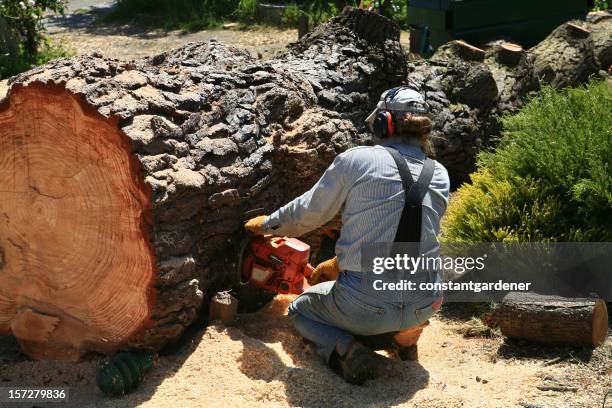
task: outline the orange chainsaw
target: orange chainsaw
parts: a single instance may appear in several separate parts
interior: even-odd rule
[[[238,267],[242,283],[252,283],[264,289],[281,294],[301,294],[308,286],[306,279],[311,276],[314,269],[309,263],[310,249],[309,245],[295,238],[272,236],[255,236],[251,235],[245,241],[241,250],[239,266]]]

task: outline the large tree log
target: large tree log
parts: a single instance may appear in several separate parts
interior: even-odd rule
[[[535,63],[535,73],[544,83],[549,84],[557,88],[576,86],[587,81],[589,76],[597,72],[598,68],[590,26],[587,22],[575,20],[564,24],[555,29],[547,38],[530,50],[536,56]]]
[[[499,324],[502,334],[510,338],[522,339],[545,344],[559,344],[595,347],[603,344],[607,336],[608,328],[608,317],[606,303],[600,299],[589,299],[567,298],[515,292],[507,294],[495,314],[495,319]]]
[[[388,19],[360,10],[345,10],[344,14],[321,27],[281,59],[265,63],[255,61],[243,52],[216,44],[194,45],[130,64],[93,55],[56,61],[12,79],[8,97],[0,111],[0,209],[2,261],[0,265],[0,332],[12,332],[30,357],[75,359],[89,351],[109,353],[127,345],[157,349],[177,338],[199,313],[204,289],[232,285],[235,281],[235,264],[244,210],[260,207],[276,208],[310,187],[332,159],[359,139],[352,118],[365,116],[370,106],[369,94],[397,84],[398,75],[387,78],[379,72],[405,72],[405,60],[399,44],[399,28]],[[320,106],[329,106],[329,95],[343,95],[350,88],[353,92],[338,113]],[[311,64],[313,54],[333,63],[324,65]],[[307,72],[299,73],[300,66],[310,66]]]
[[[487,133],[487,121],[495,111],[499,98],[499,90],[494,75],[485,62],[478,61],[485,57],[483,50],[473,49],[461,42],[451,42],[439,48],[429,61],[418,61],[409,64],[408,84],[424,94],[431,108],[434,127],[432,136],[437,157],[447,168],[454,186],[469,179],[469,174],[474,170],[476,153],[489,142],[488,137],[496,133]]]

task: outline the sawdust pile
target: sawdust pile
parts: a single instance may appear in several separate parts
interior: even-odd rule
[[[510,407],[537,403],[544,407],[579,407],[596,406],[605,387],[612,388],[612,371],[607,372],[605,366],[597,373],[585,368],[584,382],[573,364],[544,365],[542,360],[498,356],[503,343],[501,338],[463,338],[448,322],[437,320],[425,331],[420,343],[420,363],[391,360],[385,377],[367,383],[362,387],[350,386],[325,367],[316,354],[315,350],[296,333],[286,315],[286,309],[292,297],[279,296],[261,312],[241,316],[235,327],[227,328],[221,325],[210,325],[177,353],[159,358],[144,384],[135,392],[123,398],[111,399],[103,396],[97,389],[94,378],[97,361],[88,361],[80,363],[32,362],[17,358],[6,358],[6,345],[0,344],[0,356],[5,360],[0,367],[0,386],[70,386],[71,407],[113,407],[280,407],[284,406],[333,407],[392,406],[428,408],[448,407]],[[551,378],[580,382],[571,384],[581,388],[577,393],[540,392],[536,387]],[[611,342],[598,353],[612,353]]]

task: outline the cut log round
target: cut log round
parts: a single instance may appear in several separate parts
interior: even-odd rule
[[[153,301],[154,259],[149,240],[150,189],[144,184],[139,166],[130,155],[130,143],[112,122],[104,121],[100,115],[60,89],[37,85],[15,90],[12,99],[13,109],[4,108],[0,115],[2,134],[0,138],[0,250],[3,254],[0,277],[0,332],[12,331],[21,341],[23,351],[36,358],[44,358],[48,354],[72,359],[75,351],[92,347],[101,351],[111,351],[114,344],[125,343],[132,334],[149,324],[149,308]],[[47,343],[68,345],[53,350],[42,346]]]
[[[205,290],[226,289],[235,282],[238,243],[241,238],[244,211],[262,207],[273,210],[310,188],[336,155],[359,142],[355,117],[368,115],[370,91],[396,85],[397,76],[378,78],[379,72],[406,72],[405,60],[399,44],[399,28],[388,19],[362,10],[350,10],[305,36],[298,47],[277,60],[259,63],[243,51],[213,43],[189,45],[154,57],[128,63],[93,55],[54,61],[10,80],[9,94],[0,111],[0,224],[0,246],[3,251],[0,273],[0,332],[14,333],[26,353],[35,358],[75,359],[89,351],[110,353],[125,347],[158,349],[175,340],[198,316]],[[312,55],[334,63],[330,65],[312,64]],[[309,66],[307,73],[295,68]],[[386,39],[380,32],[394,34]],[[372,26],[382,31],[371,34]]]
[[[580,25],[570,22],[568,23],[567,24],[568,32],[575,38],[579,38],[581,39],[588,38],[590,34],[590,30]]]
[[[507,294],[495,314],[495,319],[499,324],[502,334],[510,338],[522,339],[539,343],[594,347],[601,345],[606,340],[608,329],[608,316],[606,304],[602,299],[567,298],[515,292]]]

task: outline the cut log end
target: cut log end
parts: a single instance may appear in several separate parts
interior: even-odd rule
[[[590,34],[590,30],[577,24],[571,22],[566,24],[569,32],[573,37],[581,39],[587,38]]]
[[[153,293],[154,263],[146,222],[150,208],[149,194],[130,153],[130,144],[112,121],[104,118],[67,91],[50,85],[34,84],[27,87],[13,87],[10,98],[0,109],[0,201],[2,205],[0,215],[0,332],[13,334],[20,342],[24,351],[35,358],[76,359],[86,351],[112,352],[125,345],[134,334],[148,325]]]
[[[433,60],[457,58],[467,62],[484,62],[486,54],[484,50],[469,44],[462,40],[454,40],[440,47],[432,57]]]
[[[592,328],[593,326],[592,339],[592,343],[595,347],[599,346],[603,344],[607,337],[608,331],[608,313],[606,304],[602,299],[598,299],[594,306]]]
[[[517,66],[520,62],[524,54],[523,48],[520,45],[512,43],[502,43],[499,48],[498,53],[499,62],[507,66],[512,67]]]

